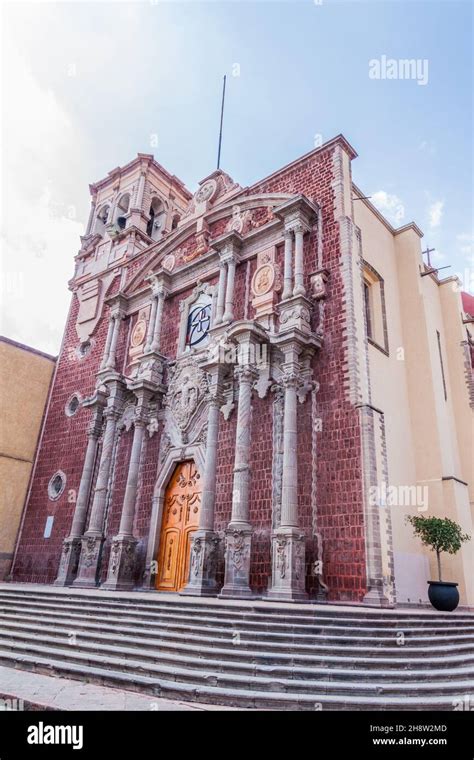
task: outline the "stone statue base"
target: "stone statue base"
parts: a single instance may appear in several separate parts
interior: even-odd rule
[[[102,545],[104,540],[101,535],[95,536],[86,534],[81,538],[82,546],[79,562],[79,567],[77,576],[72,585],[76,588],[93,588],[97,587],[97,573]]]
[[[107,578],[102,588],[109,590],[130,590],[134,588],[135,584],[135,552],[138,540],[130,536],[117,536],[113,539],[110,554]]]
[[[272,585],[268,592],[266,599],[284,601],[308,601],[308,595],[305,589],[305,533],[297,528],[287,527],[282,527],[275,530],[272,535]]]
[[[63,546],[57,579],[53,583],[57,586],[66,586],[72,584],[76,576],[78,568],[80,555],[81,551],[82,541],[80,537],[73,538],[68,537],[63,540]]]
[[[184,589],[180,592],[182,595],[201,596],[216,596],[219,590],[216,578],[217,570],[219,539],[218,535],[214,531],[199,529],[193,534],[192,541],[190,563],[190,574],[188,583]]]
[[[230,523],[226,531],[225,568],[225,578],[224,585],[219,596],[229,598],[256,598],[251,590],[249,585],[251,544],[252,530],[250,525],[242,523],[234,524]]]

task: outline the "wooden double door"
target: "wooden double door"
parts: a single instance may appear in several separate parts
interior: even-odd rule
[[[164,500],[158,557],[158,571],[156,577],[156,589],[163,591],[180,591],[187,583],[189,576],[189,569],[191,538],[194,531],[198,528],[201,505],[202,488],[199,473],[193,460],[189,460],[178,464],[167,487]]]

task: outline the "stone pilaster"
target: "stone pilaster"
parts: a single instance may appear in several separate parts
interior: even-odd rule
[[[114,590],[123,590],[132,589],[134,585],[135,552],[138,541],[133,535],[133,529],[143,442],[148,418],[148,405],[150,392],[143,387],[135,391],[137,398],[134,420],[134,432],[124,500],[122,510],[119,532],[113,539],[109,561],[108,573],[104,588]]]
[[[104,414],[106,421],[98,474],[95,488],[88,529],[82,539],[82,549],[79,564],[78,575],[73,585],[77,587],[93,587],[98,583],[96,579],[104,537],[103,532],[109,480],[113,454],[117,421],[121,411],[123,393],[120,381],[113,380],[109,382],[110,393]]]
[[[85,236],[87,236],[91,234],[93,230],[95,220],[95,216],[97,201],[97,195],[93,195],[91,199],[91,206],[89,214],[88,221],[86,229]]]
[[[205,596],[217,595],[218,589],[216,576],[217,569],[219,538],[214,529],[214,520],[216,489],[217,448],[218,440],[220,413],[220,407],[222,403],[221,390],[221,378],[222,368],[216,361],[213,365],[205,367],[210,377],[210,396],[208,402],[207,435],[205,460],[203,478],[203,487],[199,527],[194,534],[192,540],[190,563],[190,574],[188,583],[181,593],[186,595]]]
[[[69,536],[64,539],[58,575],[55,581],[55,585],[64,586],[71,584],[77,571],[81,549],[81,544],[85,526],[95,460],[97,455],[98,441],[102,427],[102,419],[106,398],[103,392],[97,391],[93,399],[83,405],[93,407],[93,414],[88,431],[88,441],[78,494],[74,512],[71,530]]]

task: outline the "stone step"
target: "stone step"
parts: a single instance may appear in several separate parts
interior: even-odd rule
[[[216,625],[225,625],[229,627],[240,627],[245,626],[246,630],[281,632],[292,635],[304,632],[308,634],[315,633],[320,633],[326,630],[330,633],[334,632],[341,636],[350,635],[354,632],[361,636],[368,635],[372,632],[393,636],[395,626],[391,624],[368,623],[348,626],[339,624],[338,620],[320,624],[313,620],[310,624],[294,624],[289,626],[279,622],[262,619],[258,620],[236,619],[232,615],[218,618],[213,615],[194,614],[192,618],[194,625],[205,627]],[[168,611],[163,613],[153,612],[142,612],[119,607],[112,610],[83,604],[79,607],[72,607],[68,603],[60,605],[66,614],[76,615],[76,610],[80,610],[81,615],[88,614],[92,617],[99,611],[101,618],[108,617],[113,620],[123,619],[136,620],[142,622],[165,623],[169,621],[189,620],[189,616],[184,613]],[[19,612],[23,610],[29,614],[40,613],[45,615],[57,610],[57,604],[44,604],[32,602],[18,603],[10,599],[7,603],[0,604],[0,610]],[[474,620],[472,625],[462,623],[448,627],[426,625],[418,628],[418,632],[440,636],[449,636],[455,634],[474,633]],[[409,626],[405,623],[403,627],[397,625],[397,629],[405,632],[408,627],[411,633],[417,630],[417,626]]]
[[[154,664],[146,663],[142,660],[126,659],[110,654],[104,655],[91,652],[77,652],[72,646],[68,649],[47,647],[30,643],[6,642],[0,639],[0,659],[5,653],[22,655],[27,654],[31,657],[49,658],[52,668],[56,667],[56,661],[66,662],[138,674],[147,677],[197,685],[209,685],[226,689],[236,690],[250,687],[253,691],[290,692],[297,694],[312,694],[316,692],[344,695],[350,686],[351,693],[359,695],[385,695],[389,697],[410,694],[415,697],[427,694],[457,697],[465,693],[471,693],[474,688],[474,669],[467,669],[458,679],[438,680],[433,673],[428,672],[424,674],[425,681],[408,682],[406,678],[400,681],[388,680],[389,672],[372,681],[367,677],[363,682],[360,677],[349,680],[348,676],[355,675],[350,671],[340,672],[338,679],[334,670],[324,672],[325,679],[298,679],[274,675],[271,668],[264,674],[248,673],[244,675],[231,672],[229,668],[221,672],[213,665],[211,671],[204,668],[185,668],[175,665],[171,667],[158,662]]]
[[[170,653],[177,653],[198,655],[203,659],[219,657],[231,661],[243,661],[247,663],[277,664],[301,666],[322,666],[341,665],[345,667],[356,668],[360,665],[369,668],[373,666],[398,669],[429,668],[446,668],[461,666],[474,665],[474,644],[470,652],[466,650],[459,654],[459,647],[436,647],[412,648],[407,645],[398,648],[399,657],[372,648],[352,647],[349,652],[344,647],[342,657],[340,647],[333,647],[328,654],[319,652],[315,655],[313,646],[309,651],[313,654],[301,653],[293,648],[290,654],[283,648],[273,651],[262,651],[258,649],[258,641],[253,642],[253,650],[244,639],[240,643],[228,642],[225,648],[220,640],[216,640],[215,646],[203,644],[199,637],[195,637],[193,644],[187,636],[177,641],[166,639],[163,635],[140,637],[128,634],[116,629],[102,633],[104,629],[94,626],[91,630],[83,629],[76,635],[80,646],[83,642],[95,642],[99,645],[104,644],[119,645],[139,651],[141,655],[148,656],[146,650],[150,650],[150,656],[155,657]],[[4,639],[11,638],[25,641],[29,638],[70,643],[71,629],[41,624],[36,622],[26,623],[8,623],[2,621],[1,634]],[[125,629],[133,633],[135,629]]]
[[[474,656],[468,661],[459,656],[439,664],[439,659],[403,658],[376,660],[369,658],[296,658],[292,655],[276,658],[266,653],[233,651],[231,658],[228,650],[213,650],[209,653],[198,647],[181,647],[177,653],[162,647],[158,640],[150,652],[122,640],[99,638],[79,636],[72,644],[66,630],[53,636],[50,632],[12,631],[1,630],[1,644],[5,648],[7,644],[29,644],[31,648],[37,645],[51,645],[55,650],[62,649],[70,651],[72,645],[75,652],[98,654],[105,657],[111,655],[125,660],[136,659],[143,663],[144,668],[159,661],[160,665],[181,666],[187,668],[211,669],[216,671],[256,675],[269,673],[273,676],[307,679],[329,676],[332,680],[345,679],[364,679],[368,681],[390,677],[392,681],[415,681],[427,676],[432,681],[445,679],[448,666],[450,679],[474,677]]]
[[[427,653],[443,656],[461,652],[467,656],[474,653],[474,642],[437,645],[438,644],[411,646],[408,642],[401,647],[394,639],[391,646],[375,646],[365,639],[363,641],[372,645],[364,647],[357,638],[354,646],[347,646],[347,638],[342,642],[336,638],[334,644],[314,643],[307,645],[301,644],[292,640],[288,642],[265,642],[265,648],[262,650],[262,638],[253,639],[243,634],[239,637],[238,649],[246,652],[252,649],[268,652],[273,657],[290,652],[301,656],[317,654],[333,656],[342,653],[354,657],[366,656],[376,660],[386,656],[394,657],[392,653],[400,654],[401,649],[405,653],[409,652],[415,657],[425,657]],[[160,646],[180,647],[192,644],[201,649],[206,647],[211,651],[222,648],[232,653],[237,648],[234,636],[221,637],[203,636],[196,633],[175,633],[164,629],[159,631]],[[93,623],[89,620],[79,625],[76,622],[65,630],[70,634],[97,636],[110,634],[121,639],[131,635],[141,646],[145,646],[147,641],[157,633],[157,629],[142,630],[137,627],[115,626],[111,629],[100,622]],[[0,630],[6,630],[8,626],[15,626],[20,629],[32,623],[36,624],[43,631],[49,633],[65,623],[69,617],[46,620],[33,618],[26,616],[9,616],[8,620],[0,615]]]
[[[474,616],[466,614],[441,615],[424,611],[394,611],[308,605],[197,599],[152,593],[146,594],[61,589],[9,586],[0,585],[0,664],[141,692],[162,698],[263,709],[453,709],[453,702],[474,691]],[[400,647],[400,633],[405,635]]]
[[[375,620],[389,624],[402,622],[408,625],[450,626],[464,623],[474,627],[474,614],[414,613],[386,611],[362,610],[336,610],[327,605],[311,606],[313,611],[305,614],[300,613],[301,607],[308,609],[311,605],[295,605],[293,609],[283,611],[273,608],[270,604],[260,603],[260,607],[254,607],[255,603],[249,602],[249,608],[239,606],[226,600],[219,600],[223,608],[217,607],[215,601],[211,604],[199,603],[177,596],[162,602],[164,594],[150,593],[150,602],[136,601],[128,599],[109,597],[115,596],[114,592],[98,592],[104,598],[97,598],[98,594],[89,597],[85,592],[67,593],[43,592],[39,594],[29,591],[15,592],[0,584],[0,604],[13,600],[18,604],[27,599],[39,606],[50,604],[54,606],[67,604],[70,608],[74,606],[81,607],[98,608],[104,611],[120,609],[133,612],[172,613],[178,615],[184,615],[208,613],[217,618],[228,617],[242,617],[247,621],[275,618],[275,622],[294,624],[313,624],[317,621],[326,624],[336,621],[340,624],[352,625],[358,620],[372,624]]]
[[[275,632],[266,628],[248,628],[246,623],[236,623],[232,621],[228,626],[198,625],[194,619],[187,623],[174,623],[167,618],[165,622],[158,620],[154,621],[144,620],[136,617],[132,619],[126,618],[127,622],[146,630],[156,630],[157,626],[165,632],[198,633],[203,640],[209,637],[230,639],[238,634],[247,636],[258,633],[262,645],[269,641],[285,643],[288,647],[297,644],[308,644],[338,642],[344,647],[348,642],[358,642],[362,639],[375,646],[382,647],[386,645],[398,647],[397,638],[398,630],[390,632],[383,628],[345,629],[333,628],[326,633],[320,628],[315,628],[321,633]],[[413,646],[438,642],[441,638],[445,644],[474,643],[474,633],[444,633],[441,637],[437,630],[425,629],[419,632],[403,631],[405,639]],[[76,613],[43,610],[41,614],[42,620],[70,621],[71,630],[90,620],[102,620],[102,616],[85,615]],[[9,612],[0,612],[0,620],[19,619],[20,614],[25,619],[34,618],[37,613],[34,609],[28,610],[21,608],[17,610],[12,607]],[[114,617],[108,616],[107,623],[116,626],[123,624],[124,616]]]
[[[400,696],[388,698],[384,695],[353,695],[349,689],[343,696],[328,694],[321,691],[310,695],[274,692],[262,693],[249,689],[229,690],[207,685],[197,686],[150,678],[135,674],[129,674],[117,671],[59,661],[55,662],[53,667],[49,659],[0,652],[0,663],[39,673],[51,674],[140,692],[163,698],[251,709],[307,710],[367,710],[372,711],[389,710],[451,711],[457,697],[446,695]]]

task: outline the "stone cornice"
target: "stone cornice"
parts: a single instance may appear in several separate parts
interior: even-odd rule
[[[316,148],[303,155],[286,165],[269,175],[255,182],[249,189],[252,190],[253,187],[257,187],[275,178],[300,164],[317,155],[333,148],[338,144],[347,152],[351,160],[357,157],[358,154],[343,135],[340,134]]]
[[[115,180],[119,179],[130,172],[144,164],[154,168],[168,180],[171,184],[175,185],[188,200],[191,200],[192,194],[186,187],[183,181],[176,176],[171,174],[160,164],[155,160],[152,154],[137,153],[137,157],[122,167],[117,167],[109,172],[107,177],[89,185],[90,194],[94,196],[102,189]]]

